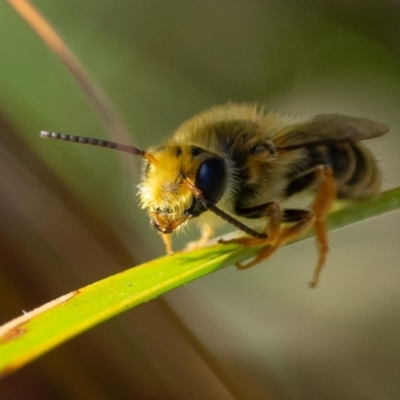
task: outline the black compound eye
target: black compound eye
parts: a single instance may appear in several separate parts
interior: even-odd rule
[[[200,166],[197,172],[195,183],[196,187],[201,190],[205,198],[210,201],[214,204],[218,202],[222,196],[225,190],[227,177],[225,167],[223,162],[220,158],[212,157],[205,160]]]

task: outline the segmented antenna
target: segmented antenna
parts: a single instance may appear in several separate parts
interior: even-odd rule
[[[146,159],[153,164],[157,164],[157,161],[153,155],[143,150],[137,148],[133,146],[121,144],[114,142],[106,140],[66,134],[48,131],[40,131],[40,137],[44,138],[48,138],[61,140],[84,144],[86,144],[114,149],[115,150],[129,153],[134,155],[138,155]]]
[[[244,232],[251,236],[255,237],[259,239],[267,239],[268,235],[265,233],[258,232],[251,228],[241,222],[214,205],[206,199],[201,199],[203,206],[214,213],[222,219]]]

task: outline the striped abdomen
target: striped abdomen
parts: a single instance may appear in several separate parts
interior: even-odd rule
[[[370,151],[359,142],[346,141],[307,147],[303,148],[304,156],[301,163],[295,166],[297,167],[289,172],[290,183],[286,189],[286,194],[288,197],[305,189],[313,183],[315,178],[315,168],[322,165],[326,165],[332,168],[337,185],[338,193],[338,198],[353,198],[366,197],[379,193],[381,186],[381,172],[374,157]]]

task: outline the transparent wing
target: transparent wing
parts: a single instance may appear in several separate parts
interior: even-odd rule
[[[276,133],[273,140],[276,148],[298,148],[307,146],[311,144],[335,142],[349,140],[355,141],[364,140],[384,135],[390,130],[387,125],[363,118],[352,117],[336,114],[327,114],[325,115],[318,115],[306,122],[291,125]]]

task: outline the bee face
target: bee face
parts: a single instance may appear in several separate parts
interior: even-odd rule
[[[146,165],[142,184],[138,187],[142,208],[147,209],[152,225],[165,234],[174,232],[190,219],[198,216],[207,211],[201,199],[196,196],[190,183],[194,183],[195,186],[210,203],[216,204],[224,194],[227,180],[226,168],[223,159],[196,146],[184,145],[168,145],[152,152],[157,164],[150,163]]]

